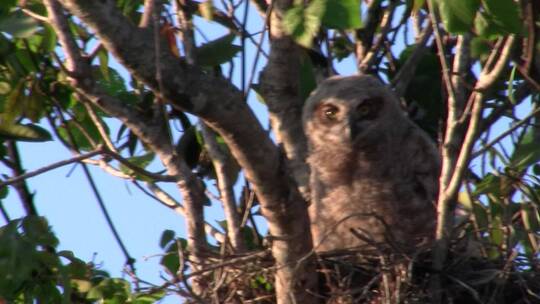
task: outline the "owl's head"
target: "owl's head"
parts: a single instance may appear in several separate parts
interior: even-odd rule
[[[304,129],[309,140],[312,145],[322,144],[326,145],[353,146],[366,141],[370,142],[377,136],[384,135],[380,132],[392,129],[394,124],[402,120],[404,114],[400,108],[397,99],[393,94],[391,90],[386,87],[377,79],[371,76],[362,75],[343,77],[333,77],[323,81],[307,100],[303,110],[303,121]]]

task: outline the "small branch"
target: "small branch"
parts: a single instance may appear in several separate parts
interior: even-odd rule
[[[34,204],[33,195],[30,191],[23,177],[17,181],[14,182],[14,186],[21,200],[24,209],[27,215],[38,215],[36,208]],[[15,180],[18,177],[23,175],[24,170],[22,166],[22,163],[16,142],[9,139],[6,143],[6,153],[10,160],[11,165],[10,168],[12,170]]]
[[[38,14],[26,8],[22,8],[21,11],[25,14],[37,20],[38,21],[45,23],[49,23],[49,19],[46,17]]]
[[[241,229],[241,221],[236,206],[233,189],[233,176],[231,176],[231,172],[238,173],[234,172],[239,168],[235,161],[231,156],[224,153],[216,140],[216,134],[207,126],[203,123],[201,123],[201,130],[204,140],[204,144],[212,161],[216,174],[217,183],[227,223],[227,235],[232,245],[235,252],[241,252],[246,250],[243,235]]]
[[[5,186],[19,182],[19,181],[27,179],[47,172],[56,169],[60,167],[87,159],[95,156],[104,153],[104,151],[100,146],[99,148],[87,153],[76,156],[72,158],[60,161],[21,175],[0,182],[0,188]]]
[[[434,0],[428,0],[429,15],[434,32],[435,40],[437,47],[437,51],[439,58],[441,66],[443,76],[443,80],[446,86],[447,92],[451,100],[456,100],[455,93],[452,83],[450,75],[450,70],[447,63],[445,54],[444,50],[444,46],[441,35],[439,27],[440,23],[436,12]]]
[[[160,2],[162,1],[150,0],[145,0],[144,3],[143,13],[140,20],[139,27],[142,28],[147,28],[149,27],[153,24],[152,19],[155,11],[159,17],[159,13],[160,9],[157,4],[156,2]]]
[[[82,56],[75,40],[71,34],[67,18],[64,16],[62,8],[56,0],[44,0],[43,3],[47,10],[49,23],[53,26],[63,50],[66,55],[66,69],[71,73],[84,72],[80,70],[81,65],[80,62],[84,62],[84,58]]]
[[[500,75],[502,71],[506,66],[508,62],[512,48],[514,44],[515,36],[511,35],[506,38],[506,41],[499,56],[497,61],[494,66],[491,70],[484,69],[481,74],[475,87],[475,90],[480,91],[484,91],[488,89],[493,85]]]
[[[481,155],[491,148],[492,146],[496,144],[505,137],[509,135],[517,129],[527,123],[538,114],[540,113],[540,107],[535,109],[530,113],[518,122],[510,127],[510,128],[503,132],[495,138],[490,142],[486,144],[483,145],[481,149],[471,154],[470,159],[471,157],[471,160]]]
[[[377,58],[377,54],[380,50],[384,43],[387,38],[386,36],[392,27],[393,16],[398,1],[391,1],[383,16],[382,17],[380,27],[380,32],[378,38],[372,46],[370,40],[368,45],[371,45],[368,52],[362,57],[358,58],[359,61],[358,68],[362,73],[367,73],[370,71],[370,67],[375,64],[374,63]],[[377,0],[371,3],[379,3],[376,5],[380,5],[379,1]],[[377,27],[372,30],[375,31]]]
[[[192,17],[191,13],[187,11],[185,0],[174,0],[173,2],[180,30],[181,41],[182,41],[186,60],[189,64],[196,65],[196,47],[195,38],[193,30],[193,24]]]
[[[97,115],[94,109],[91,104],[90,104],[86,102],[83,103],[88,112],[89,116],[94,123],[99,133],[107,148],[111,151],[117,152],[115,147],[111,141],[108,134],[107,135],[106,129],[103,123]]]
[[[143,175],[152,179],[156,181],[167,182],[173,182],[177,181],[178,177],[170,175],[164,175],[151,172],[148,171],[133,164],[128,160],[116,152],[105,149],[104,153],[110,156],[119,162],[135,172],[135,173]]]
[[[355,32],[355,36],[356,40],[355,45],[355,54],[357,62],[357,66],[360,71],[366,72],[360,69],[360,63],[365,60],[365,58],[371,48],[373,41],[373,36],[374,36],[381,19],[382,12],[383,12],[382,6],[380,0],[373,0],[368,4],[366,16],[367,18],[364,23],[364,27],[360,29]]]
[[[124,243],[119,234],[109,213],[104,201],[94,180],[87,165],[83,162],[80,162],[81,166],[83,170],[85,176],[89,184],[101,210],[112,233],[116,241],[125,257],[126,261],[125,264],[129,266],[134,274],[135,272],[135,259],[131,257]],[[69,143],[70,146],[75,153],[80,154],[80,150],[70,129],[66,127],[66,132]],[[63,124],[66,124],[66,121],[62,113],[57,106],[55,109],[59,118]]]

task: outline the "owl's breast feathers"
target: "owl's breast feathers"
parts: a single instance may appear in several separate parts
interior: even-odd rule
[[[311,163],[315,177],[311,180],[313,185],[317,184],[315,203],[310,206],[310,215],[317,228],[313,229],[315,241],[320,243],[317,250],[337,249],[367,245],[365,241],[360,239],[349,230],[354,229],[366,235],[378,244],[390,242],[409,247],[432,237],[436,216],[433,203],[436,198],[439,162],[437,150],[428,137],[414,125],[410,124],[399,133],[378,137],[378,141],[364,148],[346,149],[338,155],[321,151],[310,156]]]

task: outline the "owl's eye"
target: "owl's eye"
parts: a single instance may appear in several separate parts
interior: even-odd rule
[[[369,105],[365,104],[362,104],[357,107],[357,114],[361,117],[367,116],[370,112],[370,108]]]
[[[328,119],[329,120],[336,120],[339,109],[337,107],[328,105],[329,106],[325,106],[322,110],[323,115],[324,113],[324,117]]]

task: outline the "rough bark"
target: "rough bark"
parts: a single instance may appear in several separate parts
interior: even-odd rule
[[[303,131],[301,120],[301,115],[304,101],[300,95],[300,62],[301,50],[296,44],[284,31],[282,25],[282,20],[285,10],[291,5],[292,1],[275,1],[269,21],[271,46],[268,63],[261,75],[261,84],[262,94],[269,109],[272,128],[276,136],[277,142],[283,146],[291,170],[302,194],[307,198],[309,191],[308,187],[309,171],[305,161],[307,150],[307,143]]]

